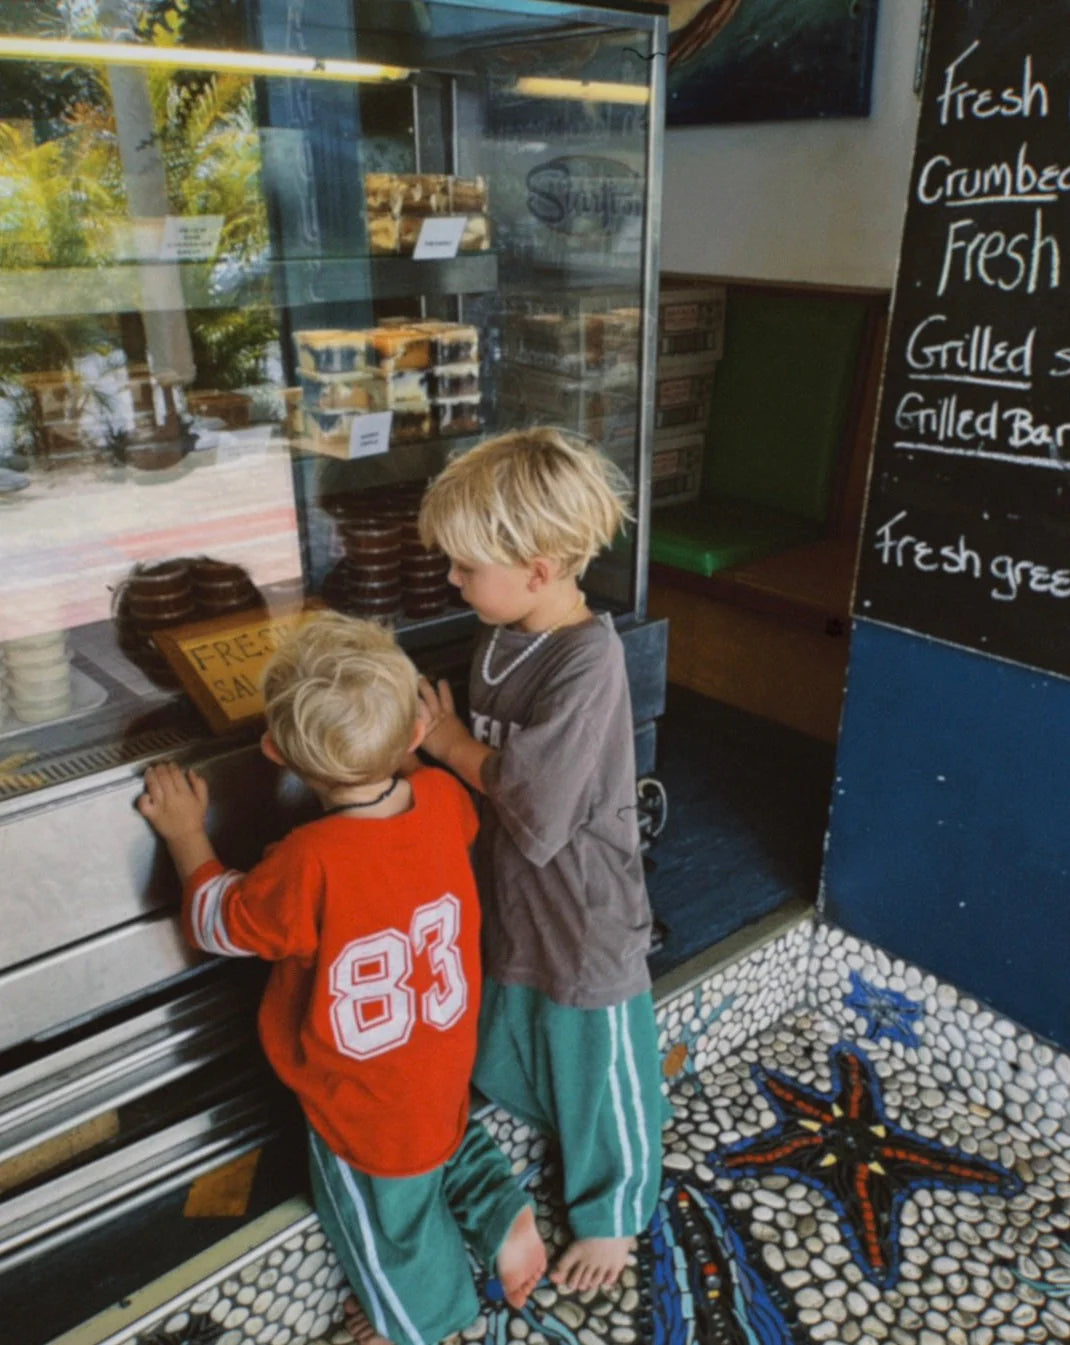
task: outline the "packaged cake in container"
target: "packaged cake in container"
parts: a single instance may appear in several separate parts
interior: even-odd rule
[[[329,374],[307,373],[302,371],[299,376],[303,405],[311,410],[335,411],[344,410],[360,412],[367,411],[373,407],[371,385],[374,376],[368,372],[341,374]]]
[[[365,332],[333,329],[299,331],[293,334],[299,368],[310,373],[330,374],[351,373],[362,370],[365,366]]]
[[[401,235],[399,219],[391,215],[369,216],[367,223],[369,252],[374,255],[395,255],[399,252]]]
[[[385,373],[406,369],[428,369],[432,366],[430,334],[415,326],[392,328],[377,328],[368,334],[367,359],[369,367]]]
[[[488,196],[486,178],[481,176],[468,178],[454,176],[449,179],[450,213],[457,214],[485,214],[488,206]]]
[[[401,210],[403,190],[399,174],[386,172],[373,172],[364,175],[365,208],[368,216],[398,215]]]
[[[306,408],[303,417],[308,445],[313,451],[324,452],[334,456],[347,456],[351,432],[353,413],[345,411],[319,411]]]
[[[463,253],[487,251],[490,246],[490,227],[489,218],[482,214],[474,214],[468,216],[459,245],[459,251]]]
[[[436,399],[432,405],[434,432],[442,436],[452,436],[478,433],[482,426],[481,407],[481,400],[478,395],[474,397],[463,397]]]
[[[429,406],[429,391],[430,371],[423,369],[408,369],[402,368],[391,371],[377,370],[368,380],[366,409],[378,411],[405,407],[427,410]]]
[[[402,406],[394,408],[391,433],[391,443],[405,443],[418,441],[430,437],[433,429],[432,408],[430,404],[425,407]]]
[[[478,397],[480,392],[480,368],[477,360],[461,363],[439,365],[432,368],[429,378],[429,391],[432,398],[437,399],[456,397]]]
[[[432,366],[442,366],[475,362],[479,357],[479,333],[477,327],[456,323],[438,323],[434,324],[416,324],[421,329],[428,327],[434,328],[429,332],[431,360]]]
[[[427,216],[450,213],[450,179],[446,174],[418,173],[399,175],[401,186],[401,213]]]

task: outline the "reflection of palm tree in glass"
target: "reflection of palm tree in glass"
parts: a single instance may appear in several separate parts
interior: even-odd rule
[[[689,61],[718,36],[740,7],[741,0],[669,0],[670,42],[667,63],[669,69]]]

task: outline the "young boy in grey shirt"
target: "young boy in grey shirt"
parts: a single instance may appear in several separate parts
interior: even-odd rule
[[[424,747],[486,797],[474,857],[484,915],[485,988],[474,1082],[487,1096],[537,1128],[560,1137],[569,1222],[575,1239],[552,1272],[555,1282],[580,1291],[616,1282],[635,1236],[650,1219],[660,1186],[663,1101],[647,960],[651,922],[639,848],[632,721],[622,645],[610,618],[591,615],[577,581],[593,556],[612,541],[626,516],[619,474],[601,454],[553,429],[514,432],[484,443],[450,463],[429,489],[420,514],[423,541],[440,546],[452,559],[450,577],[487,627],[476,643],[469,685],[471,732],[456,715],[448,683],[420,683],[429,728]]]

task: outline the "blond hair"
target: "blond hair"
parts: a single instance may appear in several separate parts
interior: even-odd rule
[[[296,629],[278,649],[266,669],[264,684],[266,721],[272,740],[289,767],[305,779],[331,785],[375,782],[394,774],[410,747],[418,708],[417,671],[388,629],[372,621],[354,619],[335,612],[323,612]]]
[[[421,507],[419,526],[424,546],[436,545],[455,559],[494,564],[526,564],[539,555],[559,562],[563,576],[581,575],[594,555],[611,543],[630,514],[627,503],[630,492],[624,475],[596,448],[560,430],[548,427],[536,427],[503,434],[480,444],[450,461],[428,490]]]

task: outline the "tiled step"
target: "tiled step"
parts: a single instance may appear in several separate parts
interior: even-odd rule
[[[560,1345],[714,1344],[718,1342],[967,1345],[1070,1340],[1070,1059],[925,974],[822,924],[792,915],[660,986],[661,1047],[676,1117],[665,1133],[665,1180],[656,1220],[616,1289],[570,1296],[543,1282],[522,1314],[503,1306],[484,1276],[487,1310],[464,1338]],[[61,1345],[334,1345],[349,1338],[339,1325],[346,1286],[313,1213],[295,1201],[118,1310],[63,1336]],[[485,1118],[536,1198],[543,1232],[554,1249],[564,1244],[564,1225],[555,1196],[555,1164],[544,1142],[500,1112]]]

